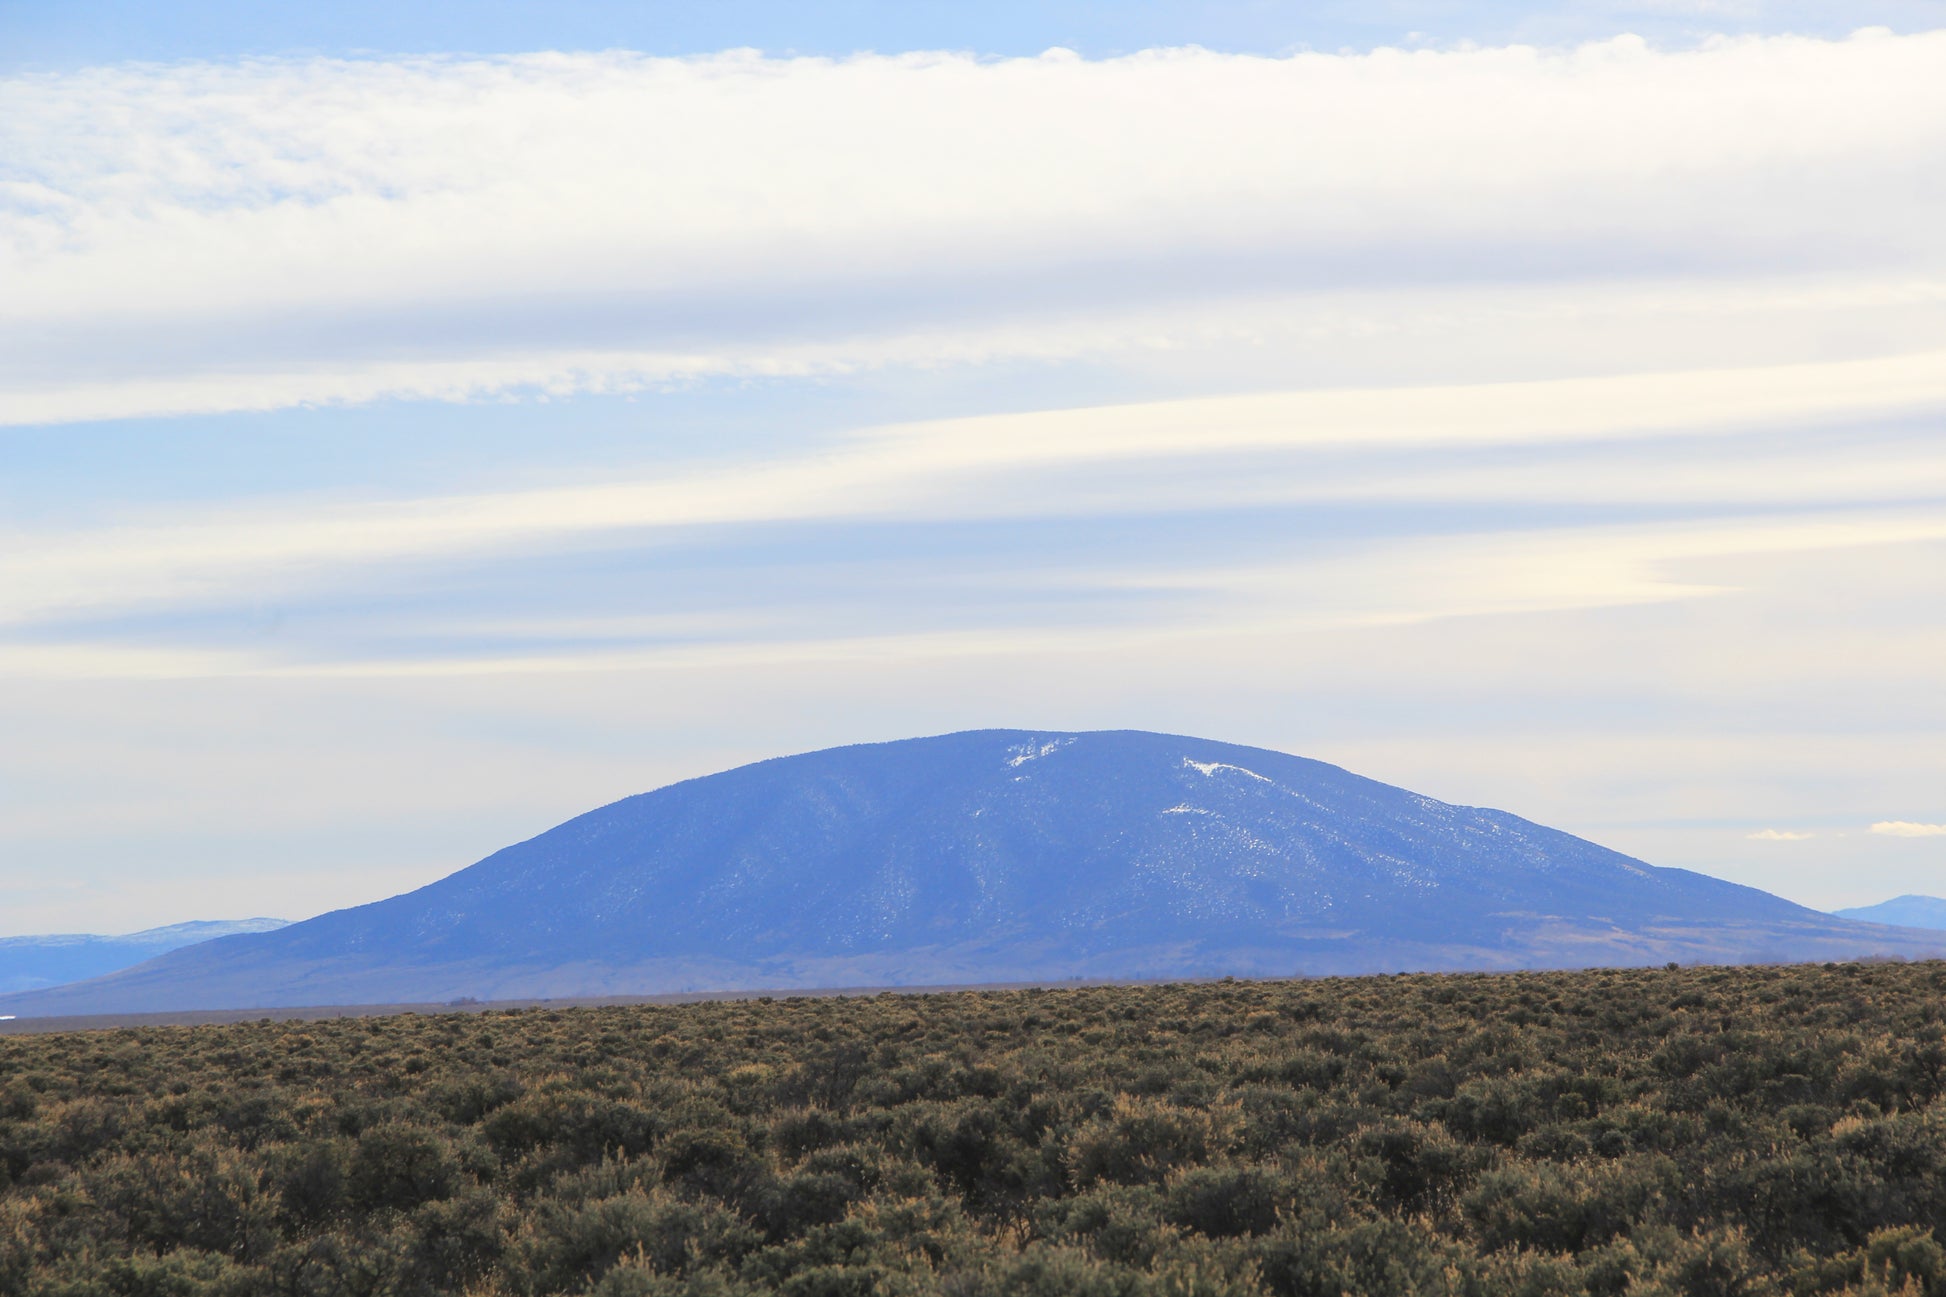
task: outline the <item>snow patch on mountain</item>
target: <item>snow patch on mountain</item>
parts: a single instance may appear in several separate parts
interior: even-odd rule
[[[1242,766],[1220,762],[1199,762],[1187,757],[1183,757],[1183,766],[1197,770],[1206,777],[1213,777],[1219,771],[1228,771],[1244,775],[1254,780],[1268,784],[1275,784],[1274,780]]]
[[[1005,764],[1011,768],[1017,768],[1029,762],[1046,757],[1073,743],[1074,738],[1062,738],[1042,743],[1037,746],[1033,744],[1016,745],[1008,749],[1009,756]]]

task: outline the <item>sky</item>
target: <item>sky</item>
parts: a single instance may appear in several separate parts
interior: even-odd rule
[[[976,727],[1156,729],[1297,752],[1450,801],[1503,808],[1643,858],[1760,886],[1821,909],[1946,890],[1946,212],[1946,2],[851,4],[0,3],[0,935],[315,913],[408,890],[612,799],[770,755]]]

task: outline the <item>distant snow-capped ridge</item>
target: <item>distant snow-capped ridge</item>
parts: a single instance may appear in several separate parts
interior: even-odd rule
[[[172,950],[220,937],[269,932],[289,925],[287,920],[261,917],[237,920],[193,921],[118,935],[82,934],[45,934],[0,938],[0,993],[49,987],[100,976],[140,963]]]

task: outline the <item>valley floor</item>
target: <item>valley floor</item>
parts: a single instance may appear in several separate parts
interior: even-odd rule
[[[1535,1294],[1946,1294],[1946,964],[1918,963],[1403,977],[780,999],[393,1016],[20,1035],[0,1039],[0,1294],[803,1294]]]

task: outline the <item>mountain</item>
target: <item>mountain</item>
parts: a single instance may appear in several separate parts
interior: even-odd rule
[[[1500,811],[1449,805],[1295,755],[1144,732],[978,731],[785,757],[666,787],[592,811],[414,892],[260,934],[224,937],[91,982],[0,999],[0,1011],[25,1015],[747,989],[1195,976],[1810,959],[1935,953],[1946,937],[1834,918],[1745,886],[1645,863]]]
[[[1946,899],[1909,894],[1870,906],[1842,909],[1834,912],[1838,916],[1861,921],[1923,929],[1946,930]]]
[[[54,934],[0,938],[0,993],[48,987],[100,976],[147,961],[168,951],[222,936],[270,931],[287,925],[285,920],[266,918],[226,921],[195,921],[115,936],[90,934]]]

